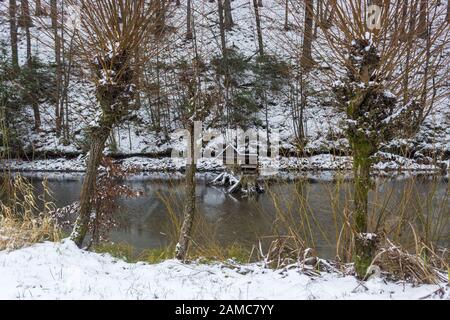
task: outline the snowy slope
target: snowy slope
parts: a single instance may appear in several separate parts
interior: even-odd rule
[[[274,271],[255,265],[247,265],[233,269],[219,264],[207,265],[191,264],[187,265],[171,260],[155,265],[139,264],[130,264],[114,259],[107,255],[101,255],[79,250],[70,240],[62,243],[46,243],[12,252],[0,252],[0,299],[419,299],[423,298],[440,299],[450,299],[448,287],[442,286],[443,296],[435,293],[442,287],[437,285],[427,285],[414,287],[408,284],[386,283],[378,278],[369,280],[364,286],[360,285],[354,277],[331,274],[321,274],[313,277],[303,274],[296,269]]]
[[[83,131],[95,117],[95,100],[92,85],[76,76],[70,87],[69,116],[71,125],[70,132],[74,141],[65,147],[56,136],[53,129],[54,123],[53,107],[46,104],[41,105],[43,124],[43,131],[37,134],[31,130],[32,112],[28,109],[23,140],[31,154],[51,153],[62,154],[75,154],[82,153],[83,149],[80,142],[83,138]],[[348,152],[348,141],[343,137],[339,115],[323,100],[311,99],[305,114],[308,142],[305,150],[313,154],[343,152]],[[401,149],[417,150],[418,154],[431,155],[437,150],[441,151],[447,159],[450,155],[450,115],[449,98],[432,112],[418,134],[413,139],[393,141],[386,147],[386,151],[397,152]],[[173,142],[165,142],[163,136],[155,133],[150,128],[149,111],[142,110],[135,113],[140,122],[126,122],[114,131],[118,147],[113,151],[119,155],[160,154],[169,152]],[[266,51],[287,60],[296,59],[299,49],[297,44],[301,42],[301,36],[293,31],[287,32],[283,30],[284,1],[278,0],[265,1],[265,7],[261,8],[263,34]],[[251,0],[236,0],[232,3],[235,26],[232,31],[227,32],[227,42],[229,46],[239,50],[246,58],[254,57],[257,47],[257,40],[253,6]],[[203,1],[193,1],[196,33],[202,58],[208,62],[213,57],[220,54],[219,32],[217,24],[216,2]],[[269,114],[269,122],[272,129],[280,129],[283,148],[294,151],[293,139],[294,133],[291,111],[284,93],[272,96]],[[168,62],[173,61],[175,56],[179,59],[189,58],[192,53],[192,43],[184,41],[185,24],[185,8],[181,5],[169,20],[175,27],[179,27],[178,31],[168,39],[173,43],[166,53]],[[32,29],[33,39],[33,55],[40,57],[44,61],[50,62],[54,61],[49,36],[37,22]],[[0,15],[0,39],[8,43],[9,39],[9,28],[6,16]],[[19,52],[22,63],[25,58],[26,47],[24,31],[19,28],[20,35]],[[2,3],[0,7],[6,13],[6,3]],[[173,123],[173,129],[177,129],[177,124]],[[264,115],[260,113],[259,118],[264,119]]]

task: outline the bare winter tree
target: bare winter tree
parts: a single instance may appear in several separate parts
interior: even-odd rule
[[[90,77],[96,87],[96,94],[98,105],[98,117],[95,125],[90,128],[91,145],[87,162],[87,169],[80,196],[80,206],[79,215],[70,238],[81,247],[88,230],[91,215],[92,199],[95,189],[97,173],[106,141],[113,127],[135,108],[135,67],[134,63],[136,48],[145,44],[149,44],[146,48],[150,52],[156,52],[157,48],[150,40],[154,34],[154,24],[158,15],[158,8],[155,3],[144,0],[104,0],[100,1],[76,0],[69,0],[70,5],[75,8],[79,8],[80,22],[75,40],[80,60],[90,69]]]
[[[289,0],[285,0],[285,4],[284,17],[284,30],[289,31]]]
[[[196,209],[196,181],[195,177],[197,170],[196,160],[197,162],[198,152],[201,147],[200,139],[196,134],[203,128],[198,127],[207,117],[213,113],[214,98],[214,94],[205,90],[204,86],[201,81],[203,72],[201,64],[203,58],[198,47],[196,31],[193,23],[194,43],[190,57],[191,62],[181,68],[178,81],[181,85],[179,94],[181,94],[177,108],[181,118],[182,125],[188,134],[187,149],[185,188],[185,204],[183,210],[183,220],[178,241],[175,252],[175,258],[184,262],[187,258],[192,238]],[[219,15],[221,11],[221,0],[219,0]],[[217,115],[212,118],[216,119]]]
[[[57,0],[50,0],[50,9],[51,25],[53,34],[54,44],[54,50],[56,70],[55,79],[56,79],[55,86],[55,128],[58,137],[61,133],[62,123],[62,118],[60,106],[61,97],[62,79],[62,74],[61,51],[61,39],[59,31],[59,27],[58,16],[59,13],[58,2]]]
[[[12,65],[16,72],[19,70],[18,47],[17,16],[17,5],[16,0],[9,0],[9,10],[10,32],[10,40],[12,59]]]
[[[314,6],[314,0],[305,0],[305,17],[304,21],[303,44],[303,50],[301,63],[303,70],[310,70],[313,64],[312,52],[313,30]]]
[[[262,33],[261,22],[260,7],[257,2],[257,0],[253,0],[254,7],[255,13],[255,18],[257,30],[258,44],[259,51],[259,55],[262,56],[264,55],[264,48],[263,37]]]
[[[330,79],[334,78],[333,86],[341,109],[347,116],[346,130],[354,158],[354,197],[355,209],[354,214],[355,248],[354,259],[357,273],[363,279],[374,257],[377,236],[369,233],[368,214],[368,193],[371,187],[370,173],[374,157],[381,145],[397,137],[408,136],[417,131],[432,106],[445,92],[443,86],[446,72],[438,66],[448,65],[448,58],[443,54],[448,43],[448,26],[445,9],[435,3],[427,2],[427,8],[422,7],[421,11],[426,13],[423,23],[428,24],[426,40],[414,36],[417,28],[414,28],[415,10],[419,5],[424,6],[424,2],[419,0],[410,1],[406,10],[411,14],[404,14],[404,8],[401,2],[378,1],[378,10],[373,11],[374,17],[367,10],[371,1],[351,0],[344,2],[334,0],[333,4],[335,13],[334,27],[322,30],[332,55],[327,57],[331,62]],[[400,42],[407,25],[409,25],[408,44]],[[404,78],[405,71],[411,76],[405,87]],[[447,58],[447,63],[433,63]],[[403,17],[399,27],[398,17]],[[424,65],[424,59],[429,62]],[[341,79],[336,81],[336,75]]]
[[[35,16],[37,16],[37,17],[42,15],[43,14],[42,5],[42,1],[40,0],[36,0],[35,3]]]
[[[21,27],[25,29],[26,39],[26,66],[27,70],[26,75],[28,81],[31,81],[30,77],[32,73],[33,65],[32,57],[31,38],[31,34],[30,29],[32,25],[32,21],[30,12],[29,1],[27,0],[21,0],[21,10],[20,23]],[[34,129],[39,131],[41,124],[41,120],[39,106],[38,102],[33,95],[34,95],[34,92],[26,92],[26,96],[27,95],[32,106],[34,117]]]
[[[187,0],[187,4],[186,19],[186,23],[187,27],[186,32],[186,38],[187,40],[191,40],[193,38],[192,23],[192,4],[191,0]]]
[[[232,13],[231,0],[223,0],[224,14],[224,25],[226,30],[230,30],[233,28],[234,24]]]

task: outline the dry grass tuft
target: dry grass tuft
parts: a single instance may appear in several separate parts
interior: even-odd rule
[[[427,246],[423,243],[418,243],[416,248],[417,252],[411,253],[387,240],[387,244],[381,248],[373,263],[379,265],[383,271],[387,273],[392,280],[400,280],[414,283],[415,284],[440,284],[449,280],[447,275],[445,274],[445,270],[449,271],[449,253],[447,249],[435,250]]]
[[[44,181],[44,194],[42,198],[44,201],[44,211],[40,213],[37,207],[37,201],[33,191],[32,185],[25,179],[20,176],[9,179],[5,202],[0,201],[0,250],[16,250],[37,243],[45,241],[59,241],[61,238],[61,233],[57,225],[48,213],[50,209],[53,205],[46,199],[50,199],[46,181]]]

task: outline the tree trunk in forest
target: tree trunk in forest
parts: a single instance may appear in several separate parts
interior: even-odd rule
[[[186,194],[183,223],[181,229],[179,241],[176,248],[176,259],[182,261],[186,260],[192,233],[192,229],[195,215],[196,203],[196,186],[195,175],[197,170],[195,160],[195,146],[194,123],[189,125],[190,141],[188,148],[190,148],[190,158],[186,166],[186,184],[185,186]]]
[[[21,26],[25,29],[26,37],[26,45],[27,61],[27,65],[30,66],[31,64],[31,39],[30,28],[32,23],[30,13],[28,0],[21,0],[21,6],[22,10],[21,19]]]
[[[224,0],[223,4],[224,10],[224,25],[225,29],[230,31],[234,25],[234,23],[232,15],[231,4],[230,0]]]
[[[354,189],[354,201],[353,224],[355,243],[355,250],[353,257],[356,273],[361,280],[366,276],[367,270],[372,262],[375,253],[372,247],[376,246],[376,236],[370,236],[367,234],[368,230],[368,209],[369,191],[372,185],[370,176],[372,161],[372,157],[378,149],[376,142],[367,136],[365,132],[353,127],[348,133],[348,137],[352,151],[353,157]],[[371,95],[371,91],[364,90],[355,94],[354,98],[349,101],[347,112],[348,117],[353,120],[358,120],[361,113],[361,108],[366,109],[363,106],[366,102],[369,95]]]
[[[403,95],[403,104],[406,105],[409,101],[409,88],[410,66],[411,52],[413,41],[416,35],[416,21],[417,1],[413,1],[411,5],[411,10],[409,20],[407,36],[406,54],[405,65],[403,75],[402,87]]]
[[[157,13],[155,27],[155,33],[158,38],[161,36],[165,29],[166,25],[166,12],[167,8],[166,7],[166,3],[162,0],[157,0],[156,5],[157,8],[156,13]]]
[[[9,0],[9,9],[10,31],[10,40],[12,59],[12,65],[15,73],[19,72],[18,46],[17,13],[17,7],[16,0]]]
[[[407,15],[408,11],[408,0],[403,0],[403,2],[401,14],[400,27],[402,31],[400,34],[399,40],[403,42],[406,42],[408,39],[408,27],[407,23],[408,19]]]
[[[351,141],[353,153],[354,189],[354,210],[355,246],[354,262],[356,273],[361,280],[366,276],[367,271],[370,266],[375,255],[376,247],[375,236],[371,237],[367,235],[368,229],[368,211],[369,191],[371,187],[370,171],[372,163],[371,158],[375,150],[371,142],[361,134],[356,133],[356,136],[352,137]]]
[[[262,32],[261,26],[261,22],[258,4],[257,5],[257,0],[253,0],[255,11],[255,15],[257,31],[258,43],[259,51],[259,55],[262,56],[264,55],[264,48]]]
[[[305,0],[305,16],[304,29],[303,44],[303,48],[301,62],[302,68],[306,71],[310,70],[313,65],[312,51],[313,29],[313,16],[314,4],[313,0]]]
[[[285,16],[284,29],[285,31],[289,31],[289,0],[285,0]]]
[[[31,44],[31,37],[30,28],[32,24],[28,0],[21,0],[22,15],[21,16],[21,24],[24,29],[25,27],[27,50],[27,61],[26,63],[28,71],[27,76],[31,78],[33,68]],[[30,102],[33,110],[34,120],[35,126],[34,124],[34,128],[37,132],[40,128],[41,124],[41,120],[39,106],[37,99],[33,97],[34,95],[34,91],[25,93],[31,97]],[[29,81],[33,81],[33,79],[29,79]]]
[[[224,20],[224,11],[223,4],[222,0],[218,0],[218,4],[219,22],[219,26],[220,36],[221,46],[222,52],[225,58],[226,48],[226,38]]]
[[[35,3],[35,16],[37,16],[38,17],[43,15],[42,5],[42,1],[40,0],[36,0]]]
[[[186,39],[189,40],[193,39],[192,22],[192,5],[191,0],[188,0],[187,3],[187,15],[186,19],[187,27],[186,35]]]
[[[330,28],[333,24],[334,17],[335,13],[335,5],[330,1],[332,0],[328,0],[326,4],[325,5],[324,0],[317,0],[316,13],[315,12],[316,18],[316,24],[314,32],[314,36],[316,39],[316,29],[319,28],[326,30]]]
[[[56,74],[55,93],[55,126],[57,137],[61,136],[62,122],[60,111],[60,105],[62,82],[61,54],[61,45],[60,36],[58,30],[58,13],[57,0],[51,0],[50,4],[51,8],[51,22],[52,28],[55,44],[54,55],[55,53]]]
[[[99,168],[106,142],[109,136],[112,127],[104,127],[92,132],[91,137],[91,142],[85,178],[84,177],[80,198],[80,203],[79,214],[74,226],[71,236],[71,240],[75,242],[78,247],[81,248],[84,240],[89,228],[89,223],[91,218],[92,204],[92,200],[95,190],[98,168]]]
[[[227,118],[229,113],[228,111],[230,96],[230,77],[231,77],[229,69],[228,58],[228,51],[226,45],[226,36],[224,22],[224,9],[222,0],[218,0],[219,25],[222,54],[224,62],[225,68],[224,80],[225,94],[225,102],[226,116]],[[228,126],[228,119],[227,124]]]
[[[450,23],[450,0],[447,5],[447,22]]]
[[[420,9],[418,28],[417,32],[419,37],[423,39],[426,39],[428,35],[428,29],[427,14],[428,10],[427,9],[427,0],[420,0]]]
[[[370,148],[369,143],[362,138],[359,139],[362,141],[354,142],[352,147],[354,154],[354,160],[353,169],[355,177],[354,186],[355,217],[355,225],[357,233],[363,233],[367,232],[368,197],[370,186],[370,170],[371,164],[370,157],[370,153],[366,152],[366,148]]]

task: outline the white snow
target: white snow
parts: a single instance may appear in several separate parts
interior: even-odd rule
[[[354,277],[328,273],[312,277],[302,273],[297,268],[277,271],[267,269],[255,264],[231,268],[221,264],[204,265],[196,264],[185,264],[172,260],[154,265],[141,263],[129,264],[106,255],[102,255],[79,250],[73,242],[66,240],[61,243],[45,243],[12,252],[0,251],[0,299],[394,299],[449,298],[448,287],[436,285],[413,286],[409,284],[399,283],[386,283],[380,278],[372,279],[362,285]],[[434,293],[441,288],[444,292],[443,298]]]
[[[28,107],[23,111],[25,119],[21,122],[24,146],[33,153],[79,154],[85,152],[80,142],[84,139],[84,129],[96,124],[96,103],[94,86],[82,78],[77,72],[72,77],[69,89],[69,115],[71,142],[66,147],[54,132],[54,107],[48,101],[40,106],[42,121],[42,131],[37,133],[32,130],[33,116],[32,109]],[[305,151],[311,154],[328,153],[338,150],[347,153],[349,146],[340,124],[344,116],[333,107],[331,94],[329,88],[316,97],[309,99],[304,115],[307,140]],[[151,108],[145,104],[143,108],[134,114],[139,121],[125,121],[114,129],[114,136],[117,144],[115,152],[120,155],[154,154],[167,153],[176,143],[165,139],[164,134],[158,134],[153,131],[149,113]],[[425,154],[434,154],[441,149],[443,153],[450,151],[450,111],[448,98],[435,106],[417,135],[411,139],[407,147],[397,138],[388,145],[396,150],[405,149],[417,150]],[[302,39],[302,34],[294,28],[286,33],[284,29],[284,1],[273,1],[271,5],[261,8],[262,26],[267,53],[276,55],[286,61],[296,60]],[[253,4],[247,0],[232,0],[233,16],[236,24],[232,31],[227,32],[227,46],[237,48],[247,59],[253,56],[257,49],[257,40]],[[200,51],[206,63],[221,52],[221,46],[217,39],[218,31],[217,18],[217,2],[193,1],[195,21],[198,27],[197,34]],[[296,152],[292,111],[285,87],[281,93],[268,93],[268,98],[274,105],[269,105],[268,116],[270,127],[281,131],[281,140],[283,148]],[[50,24],[50,18],[44,18],[42,22],[37,20],[31,30],[32,38],[33,56],[38,57],[44,62],[54,62],[51,36],[43,27]],[[173,59],[189,61],[193,43],[184,40],[184,26],[167,40],[173,44],[160,58],[170,64],[174,63]],[[184,5],[172,12],[174,16],[167,20],[175,26],[181,26],[186,16]],[[6,15],[0,14],[0,38],[7,43],[9,39],[9,25]],[[21,64],[26,62],[26,44],[24,30],[19,27],[19,55]],[[176,130],[179,124],[172,116],[167,119],[170,130]],[[7,2],[0,2],[0,12],[7,12]],[[318,52],[317,63],[327,65],[320,58],[326,52]],[[296,21],[292,15],[290,19],[291,24],[302,24],[302,20]],[[320,92],[322,88],[312,81],[311,86],[319,86],[315,89]],[[67,7],[66,11],[70,14],[77,9]],[[266,115],[262,112],[257,116],[264,121]],[[301,6],[297,15],[301,18],[303,9]],[[372,34],[367,34],[365,39],[372,40]],[[176,89],[168,86],[167,92]],[[72,14],[67,23],[74,19]],[[170,107],[171,113],[175,113],[174,108]]]

